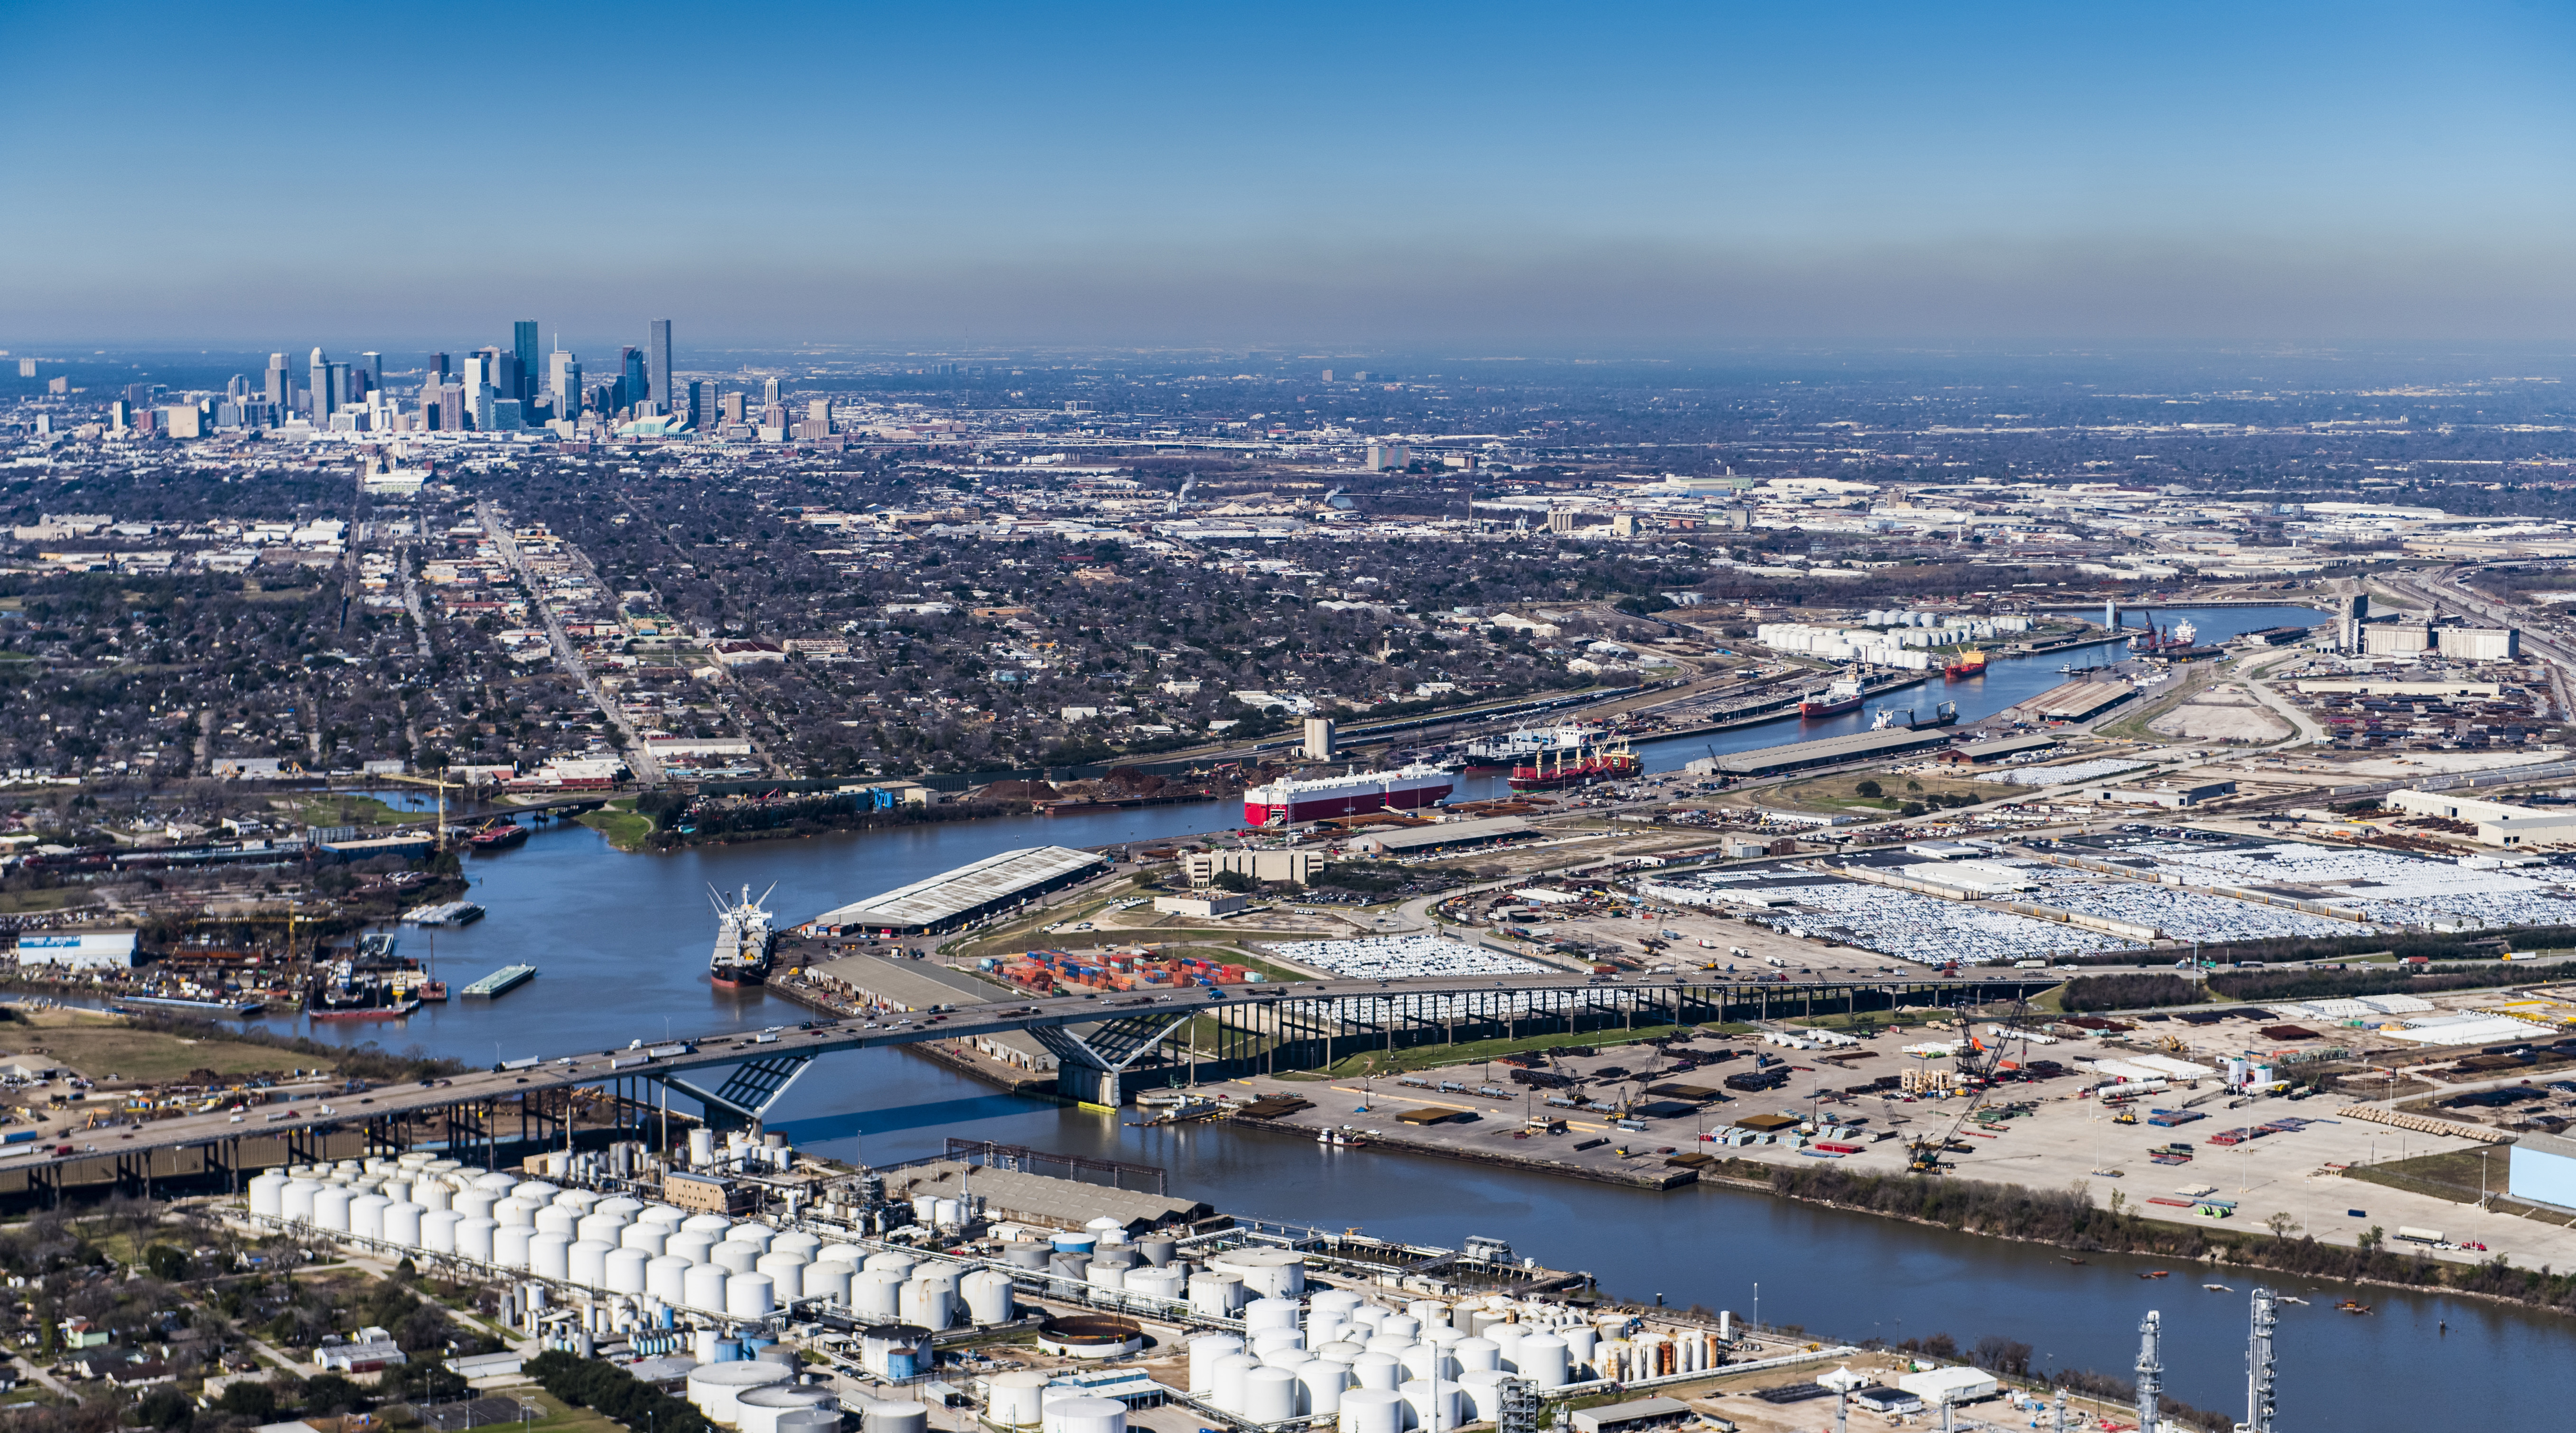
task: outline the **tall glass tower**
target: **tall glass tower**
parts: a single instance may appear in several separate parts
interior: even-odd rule
[[[667,319],[650,321],[646,358],[650,411],[656,414],[672,413],[673,392],[671,322]]]
[[[515,392],[509,395],[525,402],[532,400],[540,369],[538,321],[533,320],[514,321],[513,348],[517,362],[518,379]]]

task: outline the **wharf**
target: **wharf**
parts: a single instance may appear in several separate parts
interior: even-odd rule
[[[1534,1157],[1446,1142],[1395,1135],[1372,1128],[1362,1149],[1434,1156],[1501,1168],[1513,1168],[1647,1190],[1667,1190],[1698,1183],[1702,1177],[1695,1169],[1666,1167],[1660,1157],[1647,1156],[1652,1162],[1625,1169],[1614,1163],[1592,1164]],[[1311,1142],[1328,1126],[1318,1123],[1298,1123],[1290,1118],[1260,1118],[1237,1114],[1227,1118],[1228,1125],[1285,1134]]]
[[[510,965],[495,971],[465,986],[461,993],[465,999],[493,999],[516,989],[534,978],[538,972],[536,967],[529,965]]]
[[[1717,721],[1698,725],[1663,728],[1647,733],[1638,733],[1639,738],[1657,740],[1705,735],[1763,725],[1796,718],[1796,707],[1802,696],[1794,693],[1775,700],[1727,710],[1729,714]],[[1937,673],[1926,673],[1891,679],[1863,687],[1863,700],[1922,685],[1932,680]]]

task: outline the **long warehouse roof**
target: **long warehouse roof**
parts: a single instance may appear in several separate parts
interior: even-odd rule
[[[1804,766],[1854,760],[1946,745],[1952,740],[1952,733],[1945,728],[1864,732],[1801,743],[1786,744],[1727,755],[1717,759],[1716,770],[1726,774],[1756,774]]]
[[[1044,846],[1003,852],[909,885],[814,916],[812,923],[823,926],[878,925],[903,927],[932,925],[1100,864],[1106,859],[1097,853],[1058,846]]]

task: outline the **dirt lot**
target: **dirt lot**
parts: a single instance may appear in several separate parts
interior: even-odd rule
[[[2259,704],[2249,692],[2233,687],[2208,690],[2146,724],[2155,733],[2191,740],[2265,742],[2282,740],[2292,734],[2289,724]]]
[[[134,1028],[116,1017],[53,1009],[0,1025],[0,1058],[68,1067],[93,1080],[166,1081],[204,1068],[222,1076],[277,1071],[315,1066],[319,1057],[223,1040],[197,1040]]]

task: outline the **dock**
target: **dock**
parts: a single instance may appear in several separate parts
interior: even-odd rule
[[[463,997],[470,999],[493,999],[512,991],[535,977],[538,968],[530,965],[509,965],[495,971],[465,986],[462,991]]]

